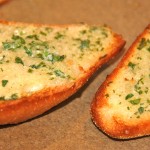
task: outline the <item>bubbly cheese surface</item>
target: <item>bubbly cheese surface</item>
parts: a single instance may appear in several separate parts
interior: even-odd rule
[[[150,107],[150,33],[147,33],[136,45],[134,54],[128,59],[130,60],[125,63],[124,68],[121,68],[118,75],[117,75],[115,80],[110,83],[109,87],[107,91],[107,95],[106,96],[108,97],[110,106],[115,108],[109,111],[112,111],[109,113],[114,114],[119,118],[121,114],[122,118],[120,118],[126,122],[128,118],[129,120],[134,118],[140,120],[138,119],[144,117],[148,119],[149,119]]]
[[[104,27],[90,27],[86,25],[73,26],[60,28],[58,27],[51,27],[43,26],[41,27],[21,25],[20,26],[14,25],[6,25],[0,24],[0,100],[7,100],[16,99],[24,96],[29,95],[44,88],[51,87],[60,86],[65,84],[69,82],[75,82],[76,78],[80,76],[87,70],[91,67],[91,63],[97,62],[99,58],[103,57],[107,54],[105,50],[111,43],[113,37],[110,30]]]

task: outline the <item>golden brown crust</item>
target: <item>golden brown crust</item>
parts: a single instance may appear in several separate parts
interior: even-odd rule
[[[111,120],[105,122],[103,121],[107,119],[105,118],[103,118],[103,114],[100,113],[100,109],[106,106],[110,107],[107,100],[105,95],[106,93],[107,88],[112,81],[116,79],[119,72],[124,66],[125,64],[130,58],[134,53],[134,48],[136,45],[147,32],[150,32],[150,25],[147,26],[147,27],[141,35],[139,35],[135,41],[124,56],[120,62],[110,75],[109,75],[103,83],[99,88],[91,104],[91,111],[92,119],[96,126],[109,136],[113,138],[122,139],[127,139],[139,137],[143,136],[150,135],[150,118],[148,119],[142,120],[135,125],[126,125],[121,119],[116,117],[117,116],[112,116]]]
[[[13,124],[25,121],[36,116],[41,114],[60,103],[76,92],[79,88],[85,84],[93,73],[111,58],[124,46],[125,42],[120,35],[114,35],[114,41],[113,45],[110,45],[111,52],[107,56],[103,58],[99,58],[99,59],[96,64],[93,64],[89,70],[82,75],[82,77],[77,80],[73,83],[69,85],[65,85],[61,87],[50,88],[44,89],[35,93],[30,96],[24,97],[17,100],[7,101],[1,102],[0,105],[0,124]],[[16,23],[12,22],[0,21],[1,23],[6,24],[15,24],[22,25],[22,23]]]

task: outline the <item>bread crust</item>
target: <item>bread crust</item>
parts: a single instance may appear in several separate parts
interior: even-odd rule
[[[34,93],[34,94],[16,100],[12,100],[0,102],[0,123],[1,125],[6,124],[14,124],[25,121],[41,114],[65,100],[73,94],[82,86],[86,83],[93,73],[98,69],[105,63],[119,52],[123,46],[124,46],[125,42],[121,36],[116,34],[114,34],[114,42],[109,48],[111,49],[111,53],[109,53],[106,57],[102,58],[98,58],[100,59],[94,64],[91,67],[87,72],[83,72],[85,73],[73,83],[64,85],[60,87],[60,86],[53,88],[50,87]],[[29,24],[23,23],[19,23],[3,21],[0,21],[0,23],[14,25],[12,24],[23,25],[27,25]],[[39,24],[33,24],[31,25],[38,26],[42,26]],[[76,25],[72,25],[70,26],[74,26]],[[53,27],[55,26],[51,26],[49,27]]]
[[[105,95],[106,93],[107,88],[111,82],[117,78],[117,76],[121,70],[125,65],[125,63],[131,58],[134,53],[134,48],[136,45],[147,32],[150,32],[150,25],[148,25],[145,29],[137,38],[126,53],[115,69],[112,72],[106,79],[103,83],[99,88],[95,95],[95,96],[91,104],[91,113],[92,119],[95,124],[98,128],[109,136],[109,137],[117,139],[128,139],[140,137],[150,135],[150,117],[149,119],[141,120],[137,123],[129,125],[126,125],[124,121],[120,119],[115,116],[112,116],[111,120],[109,120],[108,119],[107,124],[103,121],[107,119],[102,115],[104,114],[100,113],[101,108],[103,108],[107,106],[110,107],[108,103],[108,101]]]

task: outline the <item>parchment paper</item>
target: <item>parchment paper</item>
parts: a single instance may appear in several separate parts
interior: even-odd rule
[[[90,111],[90,104],[98,88],[105,79],[107,75],[111,72],[118,62],[119,60],[135,39],[144,29],[150,22],[150,0],[9,0],[9,2],[0,5],[0,19],[11,21],[15,21],[33,23],[58,24],[74,24],[83,22],[94,25],[101,25],[106,24],[112,28],[116,32],[122,34],[127,43],[126,43],[125,47],[119,55],[96,72],[86,85],[82,88],[74,95],[64,102],[42,115],[29,121],[18,125],[4,126],[0,126],[0,150],[148,150],[150,147],[150,137],[145,137],[137,139],[124,141],[123,140],[117,141],[108,137],[95,127],[91,120]]]

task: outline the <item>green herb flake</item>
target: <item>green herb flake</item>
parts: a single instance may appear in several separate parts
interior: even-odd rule
[[[137,65],[131,62],[129,62],[128,64],[129,68],[130,66],[133,70],[135,67]]]
[[[138,110],[138,111],[141,115],[144,111],[144,107],[139,107]]]
[[[141,57],[137,57],[138,60],[142,60],[142,58]]]
[[[0,100],[5,100],[5,98],[6,97],[2,96],[1,95]]]
[[[127,110],[130,110],[130,107],[127,107]]]
[[[98,28],[97,26],[93,26],[89,28],[91,29],[88,31],[93,32],[99,29]]]
[[[42,67],[46,67],[46,64],[44,62],[40,62],[40,63],[36,65],[34,64],[30,66],[31,68],[38,69]]]
[[[46,36],[47,34],[45,32],[41,31],[40,30],[40,34]]]
[[[54,72],[56,76],[58,76],[62,78],[65,78],[66,77],[65,73],[60,70],[55,70]]]
[[[145,91],[143,91],[147,94],[148,94],[149,88],[147,87],[145,87]]]
[[[63,61],[64,60],[66,56],[64,55],[58,55],[53,53],[49,53],[47,57],[47,60],[52,62],[53,63],[59,61]]]
[[[24,49],[26,53],[28,56],[32,56],[32,50],[29,48],[25,46],[24,45]]]
[[[82,34],[86,34],[87,32],[87,30],[81,30],[80,33]]]
[[[146,46],[147,42],[145,38],[142,38],[138,47],[136,48],[140,50]]]
[[[150,104],[150,99],[147,99],[147,103]]]
[[[12,39],[22,44],[25,44],[25,40],[20,36],[16,35],[14,35],[13,34]]]
[[[81,50],[88,48],[89,48],[90,44],[90,40],[81,40],[80,47]]]
[[[55,39],[59,40],[57,39],[60,39],[64,37],[64,35],[58,32],[57,31],[55,38]]]
[[[32,73],[33,71],[30,67],[28,70],[29,73]]]
[[[144,92],[142,90],[140,84],[144,84],[143,79],[144,78],[140,78],[136,84],[135,84],[134,88],[136,92],[140,95]]]
[[[141,99],[133,99],[135,100],[130,100],[129,102],[134,105],[138,105],[139,104]]]
[[[8,81],[9,80],[2,80],[2,86],[5,87],[7,85]]]
[[[49,27],[46,27],[45,30],[48,34],[49,33],[53,31],[53,29]]]
[[[108,37],[108,35],[104,29],[102,32],[102,34],[105,36],[103,37]]]
[[[35,50],[48,49],[49,47],[49,45],[47,41],[33,41],[28,44],[31,50],[32,49],[33,50],[34,49]]]
[[[134,96],[131,92],[130,94],[126,95],[125,100],[126,100],[133,97]]]
[[[38,35],[34,34],[32,35],[28,35],[26,38],[32,39],[39,40],[39,39]]]
[[[42,58],[40,59],[44,60],[44,58],[42,54],[40,53],[35,56],[38,58]]]
[[[24,65],[24,63],[20,57],[16,57],[15,59],[15,63],[21,64]]]
[[[2,42],[4,50],[5,49],[11,49],[13,47],[11,42],[9,42],[5,41],[7,42]]]
[[[150,47],[147,48],[148,52],[150,52]]]
[[[18,99],[18,97],[17,93],[15,93],[11,95],[11,99],[14,100]]]
[[[16,50],[16,49],[21,47],[21,46],[25,44],[25,41],[22,37],[17,35],[13,35],[12,37],[12,41],[8,41],[2,42],[4,50]]]

